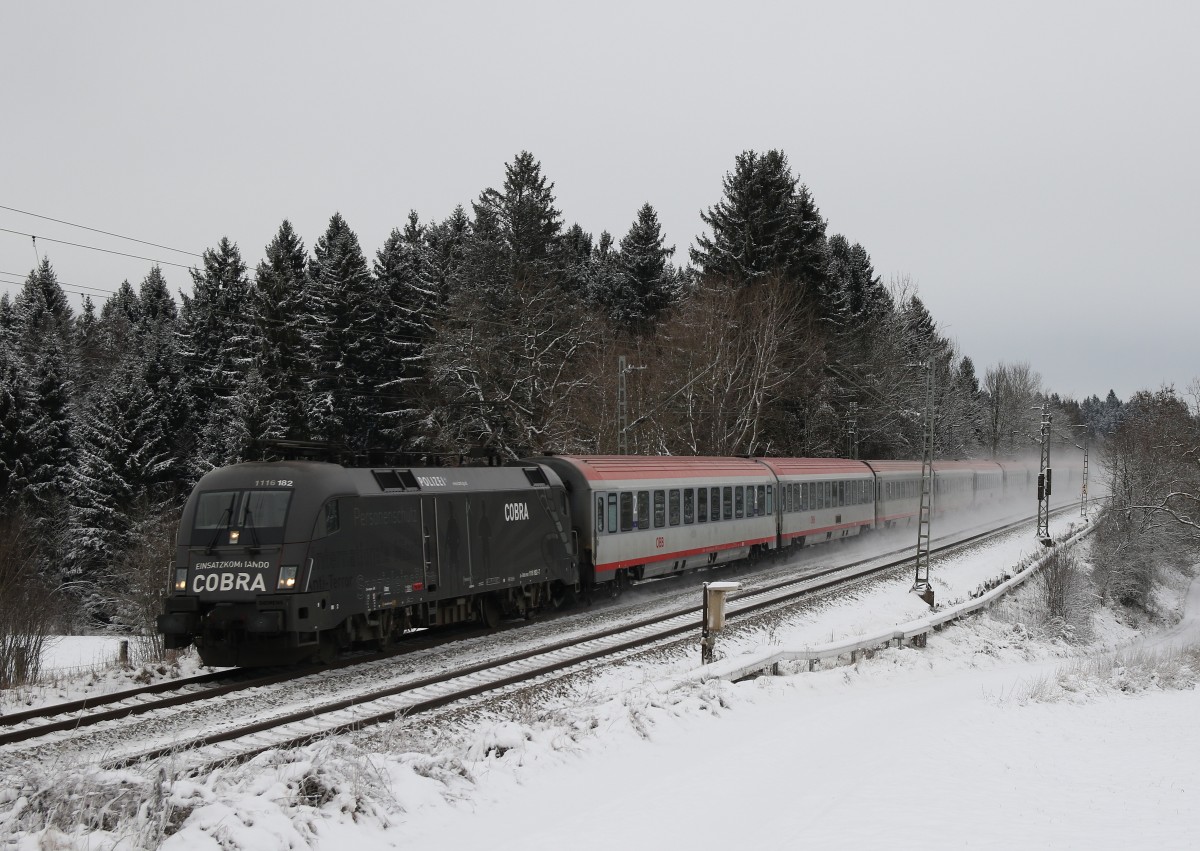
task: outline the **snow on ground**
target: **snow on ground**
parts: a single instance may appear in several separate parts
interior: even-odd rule
[[[566,845],[577,851],[615,847],[1024,848],[1191,848],[1199,835],[1200,740],[1197,654],[1182,656],[1168,684],[1156,674],[1135,679],[1117,662],[1114,674],[1081,675],[1080,650],[1038,635],[1034,582],[996,608],[931,635],[927,648],[888,649],[856,664],[732,683],[712,680],[671,688],[675,677],[695,667],[699,656],[696,640],[584,672],[548,690],[518,692],[429,720],[417,718],[293,751],[266,753],[247,766],[219,769],[208,777],[169,782],[160,800],[144,778],[69,777],[72,783],[137,791],[127,804],[58,815],[49,829],[18,819],[30,800],[0,791],[0,838],[15,836],[19,847],[286,848],[539,848]],[[759,623],[722,635],[717,655],[819,643],[913,619],[925,608],[908,590],[912,576],[897,574],[799,608],[782,623]],[[1028,530],[931,567],[939,602],[955,602],[1042,550]],[[1176,581],[1164,592],[1185,616],[1170,633],[1175,653],[1200,641],[1200,582],[1185,599],[1186,581]],[[1092,654],[1139,642],[1139,634],[1102,609],[1093,616]],[[45,785],[66,780],[61,769],[48,768]],[[1068,524],[1061,520],[1051,531],[1064,536]]]

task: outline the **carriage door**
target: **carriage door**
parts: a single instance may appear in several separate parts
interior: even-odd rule
[[[421,496],[421,531],[425,589],[428,593],[436,591],[440,585],[440,553],[438,545],[437,502],[436,497]]]

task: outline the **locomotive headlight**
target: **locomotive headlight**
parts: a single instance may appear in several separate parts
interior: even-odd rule
[[[277,589],[292,589],[295,587],[298,570],[298,566],[285,566],[281,567],[277,585]]]
[[[187,578],[188,570],[186,567],[180,568],[176,567],[173,586],[175,591],[185,591],[187,586]]]
[[[240,531],[236,530],[231,530],[229,534],[229,543],[232,545],[236,545],[239,541],[240,535]]]

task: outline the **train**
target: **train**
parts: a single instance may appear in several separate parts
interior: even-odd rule
[[[420,467],[353,467],[313,460],[242,463],[216,469],[201,478],[184,505],[164,608],[156,622],[167,650],[193,646],[209,666],[262,666],[328,660],[355,644],[383,647],[410,630],[474,621],[494,629],[503,619],[524,618],[593,593],[618,593],[633,582],[785,551],[918,522],[922,484],[922,462],[752,457],[550,455],[504,466]],[[935,461],[933,469],[935,515],[982,508],[1006,498],[1031,497],[1037,486],[1038,466],[1029,462]]]

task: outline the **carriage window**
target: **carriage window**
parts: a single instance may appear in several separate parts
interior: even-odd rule
[[[695,496],[695,491],[690,488],[684,490],[683,495],[684,502],[683,509],[683,519],[685,524],[692,524],[694,520]]]
[[[629,492],[620,493],[620,531],[630,531],[633,527],[633,494]]]
[[[759,484],[756,488],[756,498],[755,502],[756,506],[755,511],[757,515],[762,515],[768,513],[766,497],[766,486]]]
[[[743,518],[745,511],[745,506],[744,489],[741,485],[734,488],[734,514],[735,518]]]
[[[614,493],[608,493],[608,529],[616,532],[617,528],[618,509],[617,504],[617,495]]]
[[[637,514],[637,529],[650,529],[650,506],[649,491],[639,491],[637,494],[636,506]]]
[[[710,519],[715,522],[722,519],[722,514],[720,506],[722,501],[721,496],[721,488],[714,487],[710,489]],[[729,512],[725,517],[727,520],[731,515],[731,506]],[[725,490],[729,493],[729,488]],[[729,498],[731,501],[731,494]]]
[[[725,521],[733,518],[733,488],[729,486],[722,487],[722,516]]]
[[[597,506],[596,529],[597,532],[604,532],[605,508],[605,499],[603,493],[597,496]]]
[[[680,489],[673,489],[668,492],[668,521],[670,526],[676,526],[680,524]]]
[[[766,500],[765,507],[766,513],[770,515],[774,513],[774,490],[772,485],[768,485],[766,488]]]
[[[666,509],[665,492],[662,490],[654,490],[654,525],[657,529],[666,525]]]
[[[698,522],[703,523],[707,522],[708,518],[708,489],[704,487],[698,489],[697,494],[698,501],[697,510],[697,518]]]

